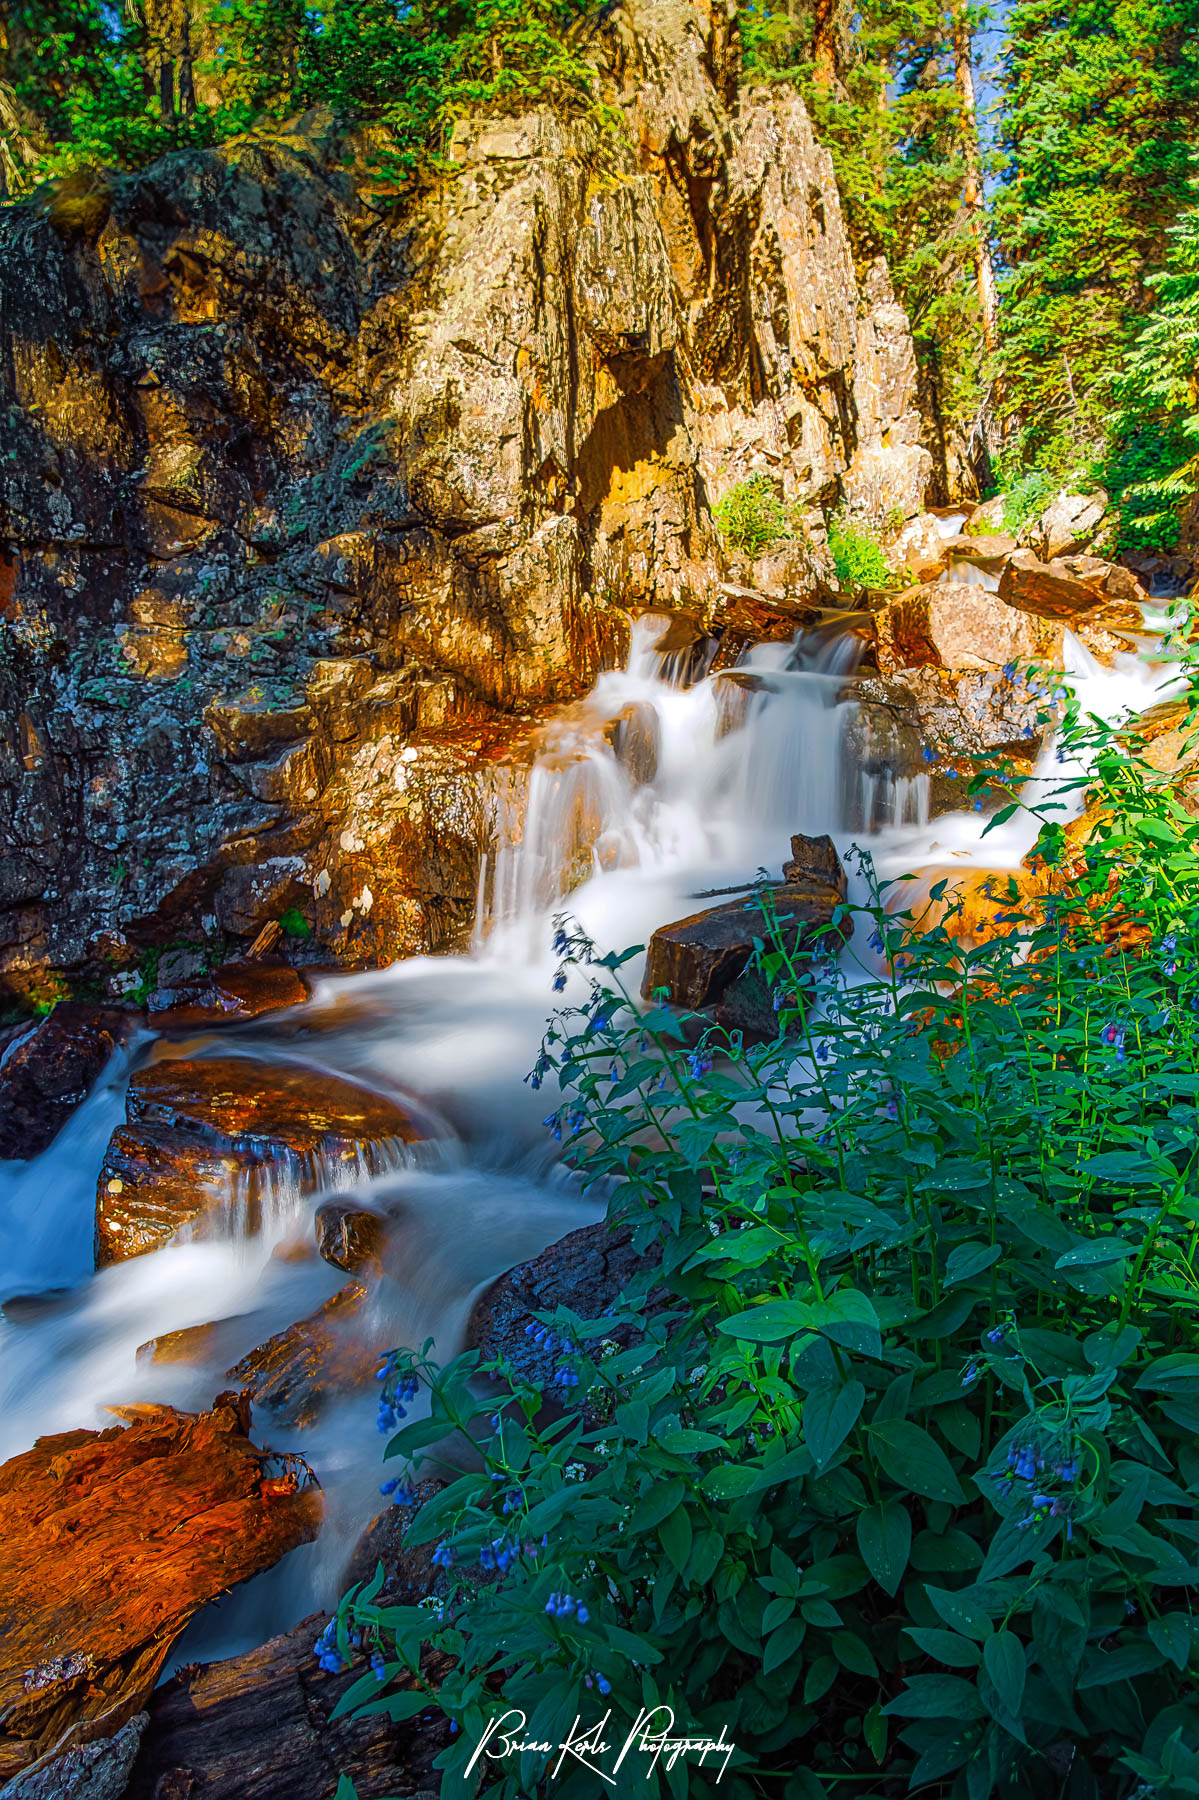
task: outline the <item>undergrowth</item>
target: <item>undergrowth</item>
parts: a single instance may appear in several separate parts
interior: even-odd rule
[[[616,1747],[663,1724],[736,1745],[719,1789],[730,1796],[1079,1800],[1199,1793],[1195,1593],[1199,1585],[1199,1189],[1199,827],[1174,786],[1071,703],[1066,736],[1092,757],[1100,824],[1084,847],[1047,805],[1038,848],[1051,888],[1033,914],[996,878],[997,937],[976,951],[909,913],[858,853],[871,898],[833,920],[824,955],[796,957],[767,909],[756,961],[777,1002],[778,1036],[755,1046],[625,991],[626,954],[603,956],[565,922],[557,939],[563,981],[583,970],[588,995],[554,1014],[532,1081],[555,1091],[546,1125],[653,1262],[603,1319],[540,1313],[528,1328],[554,1344],[556,1371],[548,1393],[474,1351],[441,1370],[409,1350],[387,1361],[383,1412],[427,1384],[432,1415],[401,1426],[386,1449],[397,1468],[460,1433],[479,1461],[418,1510],[406,1542],[435,1545],[445,1591],[433,1608],[376,1605],[377,1581],[347,1596],[323,1654],[348,1662],[356,1638],[375,1661],[341,1705],[404,1718],[434,1705],[455,1722],[441,1792],[575,1797],[707,1793],[724,1757],[657,1759],[638,1748],[614,1777],[536,1750],[476,1758],[490,1721],[511,1708],[529,1722],[523,1738],[557,1745],[580,1719]],[[430,1646],[455,1659],[437,1690],[419,1671]],[[477,1395],[484,1374],[509,1393],[497,1413]]]
[[[781,498],[767,475],[758,472],[728,488],[713,505],[713,515],[722,534],[733,548],[751,557],[757,556],[774,544],[804,535],[804,510],[802,505],[788,503]]]

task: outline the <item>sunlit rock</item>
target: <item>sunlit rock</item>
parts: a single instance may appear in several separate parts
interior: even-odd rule
[[[387,1221],[377,1212],[347,1202],[329,1201],[318,1207],[315,1217],[316,1245],[321,1258],[350,1274],[381,1267],[387,1234]]]
[[[0,1468],[0,1748],[18,1742],[25,1763],[52,1746],[59,1754],[92,1737],[114,1733],[149,1699],[171,1644],[196,1610],[315,1535],[321,1518],[321,1496],[302,1465],[272,1458],[250,1442],[249,1408],[225,1395],[207,1413],[187,1414],[154,1404],[128,1409],[128,1424],[103,1431],[79,1430],[48,1437]]]
[[[1147,596],[1134,574],[1121,566],[1088,556],[1060,557],[1044,564],[1028,551],[1017,551],[1010,559],[1000,580],[999,596],[1010,607],[1048,620],[1086,623],[1118,631],[1138,632],[1145,628],[1141,608]]]
[[[427,1127],[400,1104],[321,1071],[242,1058],[161,1061],[134,1074],[127,1097],[127,1123],[114,1132],[98,1177],[96,1211],[96,1266],[157,1250],[185,1227],[195,1236],[255,1233],[289,1188],[316,1192],[347,1165],[365,1175],[395,1166],[405,1146],[427,1134]]]

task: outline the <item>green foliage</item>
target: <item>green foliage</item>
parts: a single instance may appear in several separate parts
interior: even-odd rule
[[[563,931],[558,949],[593,970],[590,999],[555,1016],[533,1081],[555,1075],[567,1095],[548,1120],[577,1168],[660,1259],[603,1319],[537,1314],[553,1395],[472,1353],[440,1372],[409,1351],[392,1356],[385,1394],[428,1384],[432,1413],[399,1429],[386,1454],[408,1460],[460,1431],[478,1462],[417,1512],[406,1541],[437,1544],[446,1590],[434,1607],[378,1607],[375,1582],[343,1601],[336,1640],[349,1661],[353,1630],[381,1660],[341,1701],[405,1717],[436,1702],[461,1728],[440,1762],[455,1792],[488,1722],[508,1707],[527,1715],[528,1737],[556,1744],[577,1717],[619,1746],[644,1707],[671,1707],[677,1734],[725,1736],[738,1746],[722,1785],[734,1800],[777,1793],[974,1800],[1000,1793],[1059,1800],[1066,1766],[1076,1793],[1184,1795],[1199,1753],[1198,1646],[1189,1598],[1199,1580],[1199,1356],[1195,1342],[1199,1059],[1199,828],[1162,776],[1070,707],[1071,744],[1089,749],[1106,811],[1101,832],[1035,918],[995,883],[1009,934],[967,954],[944,930],[888,906],[862,856],[870,900],[853,943],[872,928],[895,973],[790,956],[767,909],[757,967],[778,1000],[779,1037],[756,1048],[657,1003],[640,1013],[622,990],[620,958]],[[547,1759],[532,1751],[488,1764],[488,1793],[510,1800],[538,1791]],[[455,1659],[439,1690],[387,1687],[429,1644]],[[682,1795],[702,1779],[639,1757],[634,1793]],[[595,1773],[569,1762],[553,1781],[566,1800],[593,1800]],[[1040,846],[1052,865],[1067,840],[1048,822]],[[556,1418],[547,1396],[587,1400]]]
[[[25,145],[23,185],[88,166],[136,167],[171,149],[220,143],[259,126],[277,125],[313,106],[328,107],[343,124],[372,124],[369,158],[382,191],[396,191],[436,163],[455,118],[476,111],[516,113],[542,105],[591,117],[605,129],[611,120],[594,95],[594,70],[572,41],[573,28],[587,13],[589,0],[470,0],[452,5],[426,0],[404,9],[382,0],[333,0],[309,9],[296,0],[200,0],[192,7],[186,48],[174,23],[157,19],[154,6],[122,16],[98,0],[25,0],[29,37],[54,8],[73,7],[81,29],[57,33],[54,60],[0,42],[0,88],[8,80],[27,130],[8,134],[11,162],[19,163],[17,138]]]
[[[1190,151],[1199,121],[1199,0],[1083,0],[1064,8],[1054,0],[1019,0],[1009,9],[1003,70],[1003,135],[1009,163],[994,209],[1009,272],[1002,315],[1003,411],[1019,418],[1029,454],[1063,429],[1082,447],[1099,443],[1107,415],[1107,373],[1117,364],[1144,310],[1146,276],[1160,258],[1166,235],[1186,192]]]
[[[884,549],[867,527],[843,513],[830,515],[828,526],[828,543],[838,581],[843,585],[859,590],[866,589],[881,590],[896,585],[898,575],[887,560]]]
[[[757,473],[733,485],[722,494],[713,507],[713,515],[722,534],[734,549],[753,557],[774,544],[803,534],[803,507],[798,505],[788,505],[778,494],[769,478],[764,473]]]
[[[311,925],[303,913],[296,908],[290,908],[280,914],[278,922],[285,935],[300,940],[306,939],[311,936]]]
[[[1181,510],[1199,491],[1199,210],[1192,205],[1172,233],[1172,250],[1167,271],[1149,280],[1154,305],[1137,335],[1114,390],[1118,411],[1112,430],[1112,448],[1103,476],[1120,508],[1119,545],[1125,547],[1170,548],[1178,539]]]

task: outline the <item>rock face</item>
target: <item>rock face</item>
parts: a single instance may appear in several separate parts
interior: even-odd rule
[[[165,969],[168,960],[165,956],[159,964],[159,986],[147,1001],[147,1010],[157,1030],[191,1029],[199,1025],[234,1023],[303,1004],[309,994],[301,975],[279,959],[229,962],[208,973],[178,975]]]
[[[423,1126],[397,1102],[320,1071],[296,1065],[267,1064],[248,1058],[161,1061],[133,1075],[126,1098],[127,1124],[117,1129],[109,1143],[97,1184],[96,1267],[160,1248],[185,1225],[201,1236],[221,1228],[257,1231],[272,1179],[280,1172],[313,1190],[332,1161],[356,1159],[366,1174],[393,1166],[401,1147],[426,1135]]]
[[[315,1535],[321,1515],[320,1495],[302,1467],[273,1460],[249,1441],[249,1409],[228,1394],[199,1416],[152,1405],[128,1409],[129,1425],[104,1431],[73,1431],[44,1439],[0,1468],[0,1627],[3,1649],[0,1659],[0,1753],[10,1774],[51,1748],[61,1752],[94,1735],[114,1732],[143,1707],[173,1640],[198,1608]]]
[[[1027,662],[1041,655],[1052,658],[1055,647],[1060,650],[1060,635],[1043,628],[985,587],[960,583],[940,583],[911,588],[887,602],[876,623],[879,669],[888,674],[923,666],[967,671],[1001,667],[1010,662]]]
[[[706,910],[658,929],[651,938],[642,990],[646,997],[663,990],[674,1004],[694,1010],[717,1003],[746,968],[752,956],[754,939],[768,936],[767,920],[757,894]],[[853,925],[846,919],[830,931],[835,910],[845,894],[842,884],[805,876],[797,881],[765,891],[777,915],[779,933],[794,956],[826,951],[848,939]]]
[[[823,556],[819,506],[842,498],[865,512],[917,512],[930,459],[918,443],[912,340],[880,265],[858,289],[831,168],[796,97],[736,90],[736,18],[724,0],[629,0],[598,27],[593,49],[624,135],[540,115],[460,124],[449,149],[453,172],[403,218],[381,219],[353,150],[313,116],[289,136],[183,155],[110,181],[92,233],[63,238],[39,204],[10,209],[0,227],[0,279],[5,295],[0,385],[12,455],[0,465],[0,830],[8,847],[0,877],[0,983],[26,993],[50,967],[131,972],[149,945],[247,942],[267,919],[300,910],[322,958],[375,961],[452,942],[471,918],[480,854],[494,838],[497,772],[519,758],[530,718],[582,691],[627,638],[627,609],[692,607],[718,632],[727,614],[726,559],[709,507],[733,483],[764,469],[789,499],[811,500],[816,562]]]
[[[0,1158],[30,1158],[44,1151],[102,1072],[121,1039],[128,1033],[132,1022],[128,1014],[76,1003],[63,1003],[10,1050],[0,1070]]]
[[[441,1781],[431,1762],[450,1741],[448,1720],[435,1708],[399,1725],[381,1717],[329,1721],[344,1691],[364,1673],[364,1662],[335,1676],[319,1669],[312,1648],[328,1617],[317,1615],[245,1655],[184,1670],[156,1691],[149,1705],[149,1721],[124,1800],[334,1800],[342,1773],[349,1777],[360,1800],[378,1800],[398,1794],[433,1800]],[[445,1670],[445,1661],[431,1658],[425,1672],[435,1682]]]
[[[1093,626],[1116,631],[1140,631],[1144,626],[1140,608],[1147,596],[1133,574],[1121,567],[1090,556],[1061,557],[1044,564],[1026,551],[1017,553],[1008,561],[1000,581],[999,594],[1009,607],[1046,619]]]

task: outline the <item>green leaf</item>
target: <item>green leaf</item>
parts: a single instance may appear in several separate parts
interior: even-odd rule
[[[862,1638],[849,1630],[833,1632],[830,1642],[832,1650],[842,1666],[851,1672],[876,1679],[879,1669],[872,1652]]]
[[[878,1585],[891,1596],[895,1596],[909,1559],[912,1536],[911,1519],[906,1507],[898,1500],[887,1500],[867,1508],[858,1515],[856,1530],[857,1543],[864,1562]]]
[[[976,1601],[970,1598],[968,1592],[959,1592],[926,1585],[925,1591],[929,1600],[941,1618],[955,1631],[981,1642],[990,1638],[994,1629],[989,1613]]]
[[[780,1625],[767,1639],[762,1658],[762,1673],[767,1674],[790,1659],[802,1642],[805,1635],[805,1627],[801,1619],[791,1618]]]
[[[1057,1258],[1054,1266],[1058,1269],[1099,1266],[1120,1261],[1136,1254],[1135,1246],[1113,1236],[1109,1236],[1080,1244]]]
[[[853,1428],[861,1412],[865,1399],[865,1389],[861,1382],[852,1379],[839,1385],[825,1384],[811,1390],[804,1401],[803,1424],[805,1442],[819,1470],[827,1464]]]
[[[1193,1642],[1192,1621],[1189,1615],[1176,1612],[1149,1619],[1147,1625],[1149,1637],[1158,1650],[1181,1671],[1185,1670],[1189,1661]]]
[[[1018,1637],[1009,1630],[1001,1630],[988,1637],[983,1647],[983,1667],[997,1693],[1001,1707],[1013,1719],[1019,1718],[1026,1677],[1026,1663],[1024,1649]]]
[[[680,1428],[663,1432],[657,1440],[661,1448],[671,1454],[688,1455],[711,1449],[726,1449],[727,1439],[712,1432],[690,1428]]]
[[[685,1568],[690,1554],[692,1542],[692,1527],[689,1514],[685,1506],[680,1506],[659,1525],[658,1536],[673,1567],[681,1574]]]
[[[924,1675],[910,1678],[906,1689],[883,1709],[888,1716],[941,1720],[972,1720],[986,1717],[985,1709],[975,1685],[959,1677],[943,1675]]]
[[[769,1301],[718,1322],[719,1331],[742,1341],[761,1343],[776,1343],[791,1340],[802,1332],[816,1333],[810,1317],[810,1308],[803,1302],[792,1300]]]
[[[981,1649],[978,1645],[952,1631],[929,1627],[909,1626],[904,1627],[904,1635],[915,1643],[920,1650],[951,1667],[958,1668],[975,1668],[981,1663]]]
[[[948,1459],[927,1431],[911,1422],[903,1420],[873,1421],[869,1428],[874,1453],[880,1465],[898,1486],[927,1498],[963,1505],[966,1498]]]
[[[686,1482],[682,1476],[672,1476],[654,1484],[634,1505],[629,1522],[629,1530],[636,1535],[642,1535],[654,1529],[676,1509],[686,1493]]]
[[[357,1800],[357,1790],[349,1776],[343,1773],[339,1777],[338,1783],[333,1800]]]
[[[1002,1248],[998,1245],[987,1245],[975,1242],[968,1242],[955,1247],[947,1259],[945,1273],[946,1284],[951,1285],[968,1279],[986,1270],[1002,1255]]]
[[[726,1464],[709,1471],[701,1483],[701,1490],[711,1498],[730,1499],[745,1494],[755,1487],[761,1477],[762,1471],[755,1467],[742,1464]]]

